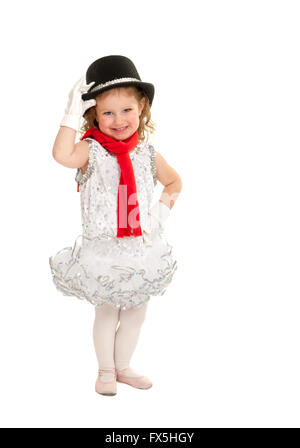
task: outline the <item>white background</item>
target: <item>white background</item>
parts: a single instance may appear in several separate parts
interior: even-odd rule
[[[0,327],[1,352],[0,387],[0,422],[2,427],[300,427],[299,296],[300,219],[299,208],[299,144],[300,73],[299,61],[300,17],[298,1],[141,1],[64,1],[56,2],[20,1],[2,2],[0,14],[1,52],[1,181],[2,267]],[[64,247],[71,246],[81,231],[79,197],[74,178],[77,170],[62,167],[52,157],[52,148],[71,88],[95,59],[110,54],[121,54],[133,59],[142,79],[156,85],[151,117],[158,126],[151,142],[183,179],[183,188],[168,220],[166,232],[177,256],[178,268],[172,284],[163,297],[152,297],[131,366],[152,378],[154,386],[145,392],[119,383],[116,397],[105,397],[94,393],[97,366],[92,339],[94,311],[91,304],[60,294],[52,282],[48,258]],[[155,192],[158,199],[161,189],[159,184]]]

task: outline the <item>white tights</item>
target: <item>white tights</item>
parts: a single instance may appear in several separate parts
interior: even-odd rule
[[[95,307],[95,319],[93,329],[93,335],[94,345],[98,362],[99,369],[109,369],[113,368],[120,369],[129,368],[127,372],[128,376],[141,376],[137,372],[133,371],[130,367],[130,361],[137,344],[142,324],[144,322],[148,303],[147,302],[138,308],[132,308],[127,310],[117,309],[107,304]],[[117,328],[118,322],[120,327]]]

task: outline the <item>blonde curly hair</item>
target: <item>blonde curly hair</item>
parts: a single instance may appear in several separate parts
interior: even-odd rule
[[[140,116],[139,126],[137,130],[139,138],[139,140],[148,142],[149,135],[155,132],[156,125],[151,119],[151,115],[150,104],[149,99],[145,92],[140,87],[134,86],[125,87],[127,91],[128,91],[134,95],[138,103],[140,102],[142,98],[145,98],[145,104]],[[84,120],[79,132],[81,140],[82,137],[88,129],[95,126],[98,127],[98,123],[96,119],[96,105],[87,110],[83,117]],[[115,87],[116,89],[120,89],[120,87]],[[100,93],[96,98],[97,98],[102,94]]]

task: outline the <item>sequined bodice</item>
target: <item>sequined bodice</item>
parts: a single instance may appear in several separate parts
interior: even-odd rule
[[[117,231],[117,207],[118,189],[121,171],[119,165],[116,155],[107,150],[99,143],[93,139],[87,138],[90,150],[88,167],[84,175],[78,168],[75,180],[80,184],[80,193],[83,234],[89,238],[99,237],[103,234],[116,237]],[[136,183],[137,197],[139,205],[140,217],[140,222],[142,230],[149,209],[151,205],[152,197],[156,180],[156,173],[154,161],[154,150],[153,146],[147,143],[140,141],[136,148],[129,153],[133,166]]]

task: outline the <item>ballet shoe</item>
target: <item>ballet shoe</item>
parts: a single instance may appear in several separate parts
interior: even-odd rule
[[[108,395],[111,396],[116,395],[117,391],[116,374],[116,373],[115,369],[99,369],[98,372],[98,377],[95,386],[95,391],[100,394],[104,395]],[[114,378],[112,381],[106,382],[102,380],[103,375],[105,372],[109,372],[114,373]]]
[[[150,379],[145,376],[133,377],[126,376],[125,373],[129,368],[125,368],[124,369],[120,369],[120,370],[116,369],[116,378],[118,382],[124,383],[136,388],[141,389],[147,389],[151,388],[153,384],[152,383]]]

